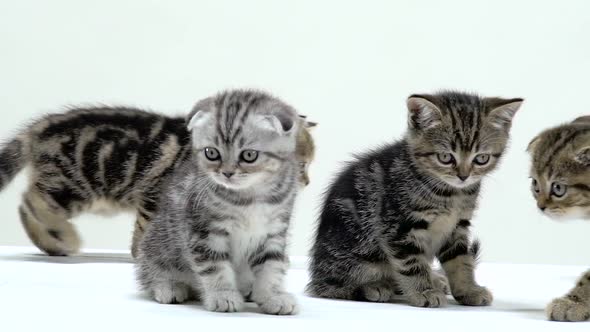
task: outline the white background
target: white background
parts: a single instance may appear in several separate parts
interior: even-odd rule
[[[486,180],[480,207],[473,222],[475,231],[484,243],[484,260],[519,263],[587,264],[590,245],[590,224],[581,222],[557,223],[538,214],[529,191],[527,142],[542,129],[590,112],[590,98],[586,97],[590,84],[590,2],[586,1],[267,1],[156,1],[139,0],[65,1],[1,0],[0,5],[0,137],[6,139],[30,119],[43,113],[57,111],[66,104],[97,103],[123,104],[147,107],[171,114],[185,114],[197,100],[228,87],[255,87],[265,89],[283,98],[320,125],[315,132],[318,158],[311,169],[312,183],[301,195],[293,224],[291,254],[305,256],[312,240],[313,226],[322,192],[342,162],[350,159],[350,155],[401,136],[406,127],[405,98],[410,94],[450,88],[506,97],[525,97],[525,104],[514,120],[512,145],[500,169]],[[84,216],[76,220],[87,248],[127,248],[131,237],[132,217],[102,218]],[[22,175],[0,194],[0,245],[30,245],[18,220],[17,207],[26,182]]]

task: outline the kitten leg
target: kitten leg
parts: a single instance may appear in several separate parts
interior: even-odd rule
[[[252,298],[266,314],[285,315],[292,315],[298,313],[298,307],[297,302],[294,296],[286,292],[284,288],[284,277],[289,267],[288,260],[285,253],[286,239],[286,235],[284,231],[274,235],[269,235],[267,239],[261,246],[257,252],[248,259],[255,278],[252,291]]]
[[[590,271],[587,271],[580,279],[575,287],[565,296],[552,301],[547,308],[547,315],[550,320],[559,321],[572,321],[570,322],[585,321],[590,319]]]
[[[146,291],[150,296],[158,302],[164,304],[173,304],[182,303],[189,299],[197,296],[192,287],[195,283],[192,271],[182,271],[178,270],[178,266],[173,266],[174,262],[163,259],[163,257],[156,257],[149,255],[145,255],[142,253],[136,259],[136,276],[142,290]]]
[[[434,284],[431,262],[424,251],[427,245],[422,242],[422,238],[419,233],[421,229],[412,230],[400,241],[396,241],[390,245],[395,252],[394,256],[398,264],[395,265],[397,275],[396,280],[404,298],[408,301],[410,305],[418,307],[441,307],[447,304],[446,294],[438,287]]]
[[[137,218],[135,222],[133,235],[132,240],[131,251],[132,257],[136,259],[138,257],[140,245],[140,241],[142,240],[145,230],[149,223],[149,219],[141,213],[138,213]]]
[[[470,225],[468,221],[461,221],[457,226],[447,241],[442,247],[437,255],[448,278],[452,295],[460,304],[470,306],[488,306],[492,304],[493,300],[493,296],[487,288],[478,285],[475,280],[474,272],[476,265],[476,260],[477,252],[479,247],[478,243],[470,244],[468,227]]]
[[[444,273],[444,271],[433,271],[432,277],[435,288],[440,290],[447,295],[451,295],[450,287],[448,279]]]
[[[189,286],[183,283],[170,280],[171,279],[162,279],[164,280],[154,281],[151,287],[152,295],[156,301],[162,304],[179,304],[184,302],[190,298],[190,293],[191,291]]]
[[[390,302],[394,300],[396,294],[397,284],[392,280],[386,280],[388,279],[366,284],[360,287],[361,294],[360,298],[366,300],[370,302],[374,302],[385,303]]]
[[[20,218],[27,234],[34,244],[40,249],[49,255],[54,256],[64,256],[74,254],[78,252],[81,244],[80,238],[72,223],[68,221],[69,217],[69,213],[64,209],[53,207],[48,203],[49,198],[37,191],[33,186],[23,197],[23,201],[19,209]]]
[[[195,240],[191,246],[192,260],[192,267],[198,277],[201,288],[201,294],[204,306],[207,310],[221,312],[238,312],[243,306],[245,300],[238,289],[237,281],[237,277],[231,262],[230,255],[230,251],[229,234],[225,231],[220,230],[215,232],[209,232],[207,237]],[[199,236],[193,234],[193,238]]]

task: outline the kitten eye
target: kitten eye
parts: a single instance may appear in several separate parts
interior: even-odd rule
[[[534,192],[538,194],[539,192],[540,194],[540,190],[538,182],[536,179],[532,179],[532,187]]]
[[[553,183],[552,185],[551,194],[559,198],[564,196],[566,194],[567,190],[567,185],[559,183]]]
[[[211,161],[216,161],[220,159],[221,159],[220,156],[219,151],[215,148],[208,147],[204,149],[204,152],[207,159]]]
[[[453,163],[455,161],[453,156],[449,153],[438,153],[437,156],[439,162],[445,165],[449,165]]]
[[[476,156],[474,160],[474,163],[481,166],[488,164],[490,160],[491,159],[489,154],[480,154]]]
[[[258,156],[258,151],[252,150],[246,150],[241,153],[241,158],[244,162],[251,163],[255,162],[257,160]]]

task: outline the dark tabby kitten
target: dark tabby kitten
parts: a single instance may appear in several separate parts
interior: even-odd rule
[[[187,155],[190,139],[185,117],[168,117],[132,108],[97,107],[93,108],[77,108],[62,114],[51,114],[32,124],[14,140],[8,143],[0,153],[0,170],[3,188],[24,166],[31,166],[30,184],[19,210],[21,221],[29,237],[38,248],[51,255],[68,255],[78,252],[80,245],[80,237],[69,219],[85,211],[108,212],[124,210],[138,211],[134,234],[135,243],[139,238],[156,208],[162,185],[167,177]]]
[[[474,279],[475,258],[478,246],[470,242],[469,227],[480,188],[480,181],[495,168],[507,145],[512,118],[522,103],[522,99],[481,98],[477,96],[452,92],[445,92],[434,95],[412,95],[407,101],[409,112],[409,130],[402,140],[360,156],[340,173],[327,192],[320,218],[311,259],[311,281],[308,286],[308,292],[319,297],[385,302],[392,301],[399,295],[411,305],[421,307],[437,307],[445,305],[447,300],[441,276],[432,273],[431,266],[434,256],[438,258],[447,276],[453,296],[461,304],[479,306],[492,304],[492,294],[485,288],[478,285]]]
[[[189,156],[173,174],[169,187],[163,194],[162,203],[140,245],[137,274],[141,287],[160,303],[180,303],[192,297],[200,298],[207,310],[227,312],[239,311],[246,297],[258,304],[265,313],[284,315],[293,314],[298,310],[295,298],[284,290],[283,281],[288,265],[286,250],[286,238],[293,206],[298,189],[299,168],[296,145],[299,124],[295,110],[277,99],[261,93],[235,91],[204,100],[197,105],[189,125],[193,138]]]
[[[24,166],[31,166],[30,184],[19,210],[22,223],[29,237],[37,247],[50,255],[69,255],[79,251],[81,241],[74,226],[69,220],[82,212],[91,211],[110,214],[125,210],[136,212],[137,216],[133,237],[132,254],[136,256],[138,243],[157,206],[162,186],[175,168],[188,156],[187,152],[190,148],[190,135],[185,117],[170,117],[134,108],[111,107],[75,108],[62,114],[50,114],[35,122],[13,140],[6,144],[0,154],[0,189],[4,188]],[[314,155],[313,140],[307,129],[316,125],[301,117],[298,142],[299,160],[301,167],[300,182],[306,185],[309,181],[307,169]],[[252,93],[253,103],[258,98]]]
[[[552,128],[544,131],[531,142],[528,149],[532,157],[531,177],[532,181],[531,189],[540,211],[554,219],[590,219],[590,116],[585,116],[577,119],[571,123]],[[580,279],[575,287],[565,296],[554,300],[547,308],[548,319],[559,321],[584,321],[590,319],[590,271],[587,271]]]

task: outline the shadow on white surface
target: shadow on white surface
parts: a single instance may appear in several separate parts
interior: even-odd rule
[[[464,307],[449,299],[448,307],[436,309],[414,308],[404,304],[386,304],[320,299],[307,296],[303,290],[309,279],[307,271],[304,267],[291,267],[287,276],[287,289],[297,297],[301,310],[299,315],[290,317],[265,316],[254,303],[248,303],[242,312],[229,314],[207,312],[198,301],[175,305],[160,305],[138,289],[131,257],[127,252],[89,251],[73,257],[48,257],[31,248],[0,248],[0,314],[4,314],[0,320],[0,331],[15,331],[26,325],[26,331],[41,330],[48,332],[127,330],[160,331],[194,327],[199,330],[240,331],[291,330],[318,331],[372,330],[390,326],[395,330],[452,332],[474,330],[479,332],[516,331],[560,331],[589,331],[590,323],[570,324],[547,322],[543,309],[552,298],[563,295],[573,284],[573,280],[585,271],[586,267],[502,264],[480,264],[477,279],[494,293],[495,301],[491,307]],[[46,324],[63,316],[66,311],[69,318],[56,325]]]
[[[69,256],[50,256],[42,254],[19,254],[3,256],[0,256],[0,261],[15,261],[32,262],[45,263],[68,264],[82,264],[105,263],[127,263],[125,264],[133,263],[133,260],[130,255],[121,253],[122,254],[110,253],[84,253],[79,255]]]

